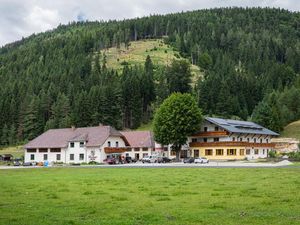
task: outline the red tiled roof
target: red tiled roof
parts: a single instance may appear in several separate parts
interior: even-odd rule
[[[145,147],[149,148],[150,147],[154,148],[154,141],[153,136],[151,131],[125,131],[120,133],[125,136],[125,137],[128,141],[130,146],[133,147]]]
[[[86,146],[89,147],[101,146],[109,136],[115,136],[124,138],[120,132],[109,126],[98,126],[96,127],[74,128],[55,129],[51,129],[42,134],[25,145],[24,148],[64,148],[68,146],[68,141],[87,141]],[[127,144],[127,140],[123,140],[126,142]]]

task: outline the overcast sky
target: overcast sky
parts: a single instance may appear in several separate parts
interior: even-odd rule
[[[278,7],[287,9],[293,11],[300,11],[300,0],[0,0],[0,46],[1,46],[28,36],[33,33],[37,33],[57,27],[60,23],[65,24],[70,21],[87,20],[91,21],[96,20],[118,19],[139,17],[152,14],[162,14],[207,8],[237,6],[243,6]]]

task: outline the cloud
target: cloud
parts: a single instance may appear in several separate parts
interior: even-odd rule
[[[122,19],[127,18],[140,17],[152,14],[162,14],[207,8],[238,6],[247,7],[257,6],[264,7],[278,7],[288,9],[292,11],[300,11],[300,0],[96,0],[84,0],[86,1],[75,0],[0,0],[0,46],[17,40],[35,33],[42,32],[54,28],[60,24],[65,24],[72,21]]]

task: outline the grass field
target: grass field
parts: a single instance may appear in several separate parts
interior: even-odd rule
[[[299,140],[300,140],[300,120],[298,121],[293,122],[286,126],[281,134],[281,137],[284,137],[295,138]]]
[[[198,168],[138,169],[110,168],[106,169],[94,168],[45,168],[38,169],[1,170],[0,197],[0,224],[27,224],[118,224],[122,225],[131,224],[178,224],[182,225],[199,224],[300,224],[300,196],[299,192],[300,184],[299,176],[300,168],[262,169],[204,169]]]
[[[122,62],[126,62],[130,65],[144,65],[145,61],[148,54],[155,65],[169,65],[173,59],[176,59],[175,54],[179,55],[179,53],[175,51],[169,46],[165,44],[162,40],[156,39],[157,40],[150,39],[152,40],[143,40],[130,42],[130,46],[127,50],[123,44],[120,48],[113,47],[103,51],[106,55],[107,63],[108,68],[113,68],[121,71],[123,67]],[[199,67],[195,66],[196,65],[191,65],[191,70],[195,80],[201,73]]]

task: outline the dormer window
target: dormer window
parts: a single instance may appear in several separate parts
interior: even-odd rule
[[[71,142],[70,145],[71,148],[74,148],[74,142]]]
[[[235,141],[235,137],[233,137],[232,139],[233,143]]]
[[[119,144],[117,140],[116,143],[116,147],[119,147]]]
[[[215,128],[215,131],[219,131],[219,127],[217,125]]]
[[[206,127],[204,127],[204,132],[207,132],[208,130],[208,128]]]
[[[108,141],[108,147],[111,147],[111,143],[112,142]]]
[[[254,138],[254,143],[256,143],[256,138]]]

